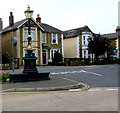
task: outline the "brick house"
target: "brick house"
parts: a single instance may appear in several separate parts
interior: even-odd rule
[[[36,20],[33,19],[35,18],[29,17],[31,28],[32,46],[32,47],[37,58],[37,62],[36,60],[37,65],[47,65],[49,61],[51,63],[54,57],[54,53],[57,51],[58,51],[64,55],[63,50],[63,35],[62,31],[56,28],[44,23],[41,23],[41,19],[38,13]],[[11,57],[12,55],[12,44],[11,37],[16,37],[17,39],[17,44],[14,48],[14,58],[19,58],[19,64],[22,65],[24,64],[23,59],[22,59],[25,55],[27,45],[28,29],[28,19],[27,15],[26,18],[15,23],[14,22],[14,17],[12,12],[10,12],[9,21],[9,26],[3,29],[2,32],[2,37],[1,35],[2,43],[2,53],[8,52]],[[32,11],[28,5],[28,9],[24,12],[28,11]]]

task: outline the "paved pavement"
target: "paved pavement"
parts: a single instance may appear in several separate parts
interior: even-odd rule
[[[50,75],[50,80],[33,81],[29,82],[25,82],[11,83],[3,83],[2,86],[2,92],[15,91],[50,91],[63,90],[74,89],[78,88],[82,90],[83,90],[89,89],[89,86],[83,83],[80,83],[76,81],[62,77],[61,77]]]

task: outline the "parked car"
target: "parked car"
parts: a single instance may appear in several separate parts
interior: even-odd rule
[[[111,55],[110,57],[109,55],[109,59],[114,61],[119,60],[120,60],[120,56]]]

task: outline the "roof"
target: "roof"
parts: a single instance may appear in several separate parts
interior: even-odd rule
[[[62,31],[56,28],[44,23],[40,23],[41,26],[44,30],[46,32],[58,33],[62,33]]]
[[[31,19],[42,31],[47,32],[58,33],[62,33],[62,31],[58,29],[47,24],[42,23],[38,23],[33,19]],[[2,33],[7,33],[5,32],[13,31],[19,28],[23,25],[28,21],[27,17],[26,19],[24,19],[13,24],[15,25],[11,27],[9,26],[7,27],[2,30]]]
[[[118,37],[118,33],[117,32],[115,33],[103,34],[102,37],[105,37],[109,39],[117,39]]]
[[[24,20],[19,21],[13,24],[15,25],[11,27],[9,26],[8,26],[2,30],[2,33],[6,33],[7,32],[16,30],[18,27],[27,21],[27,19],[22,19]]]
[[[83,33],[81,32],[84,32],[86,30],[91,31],[89,32],[94,33],[87,27],[89,26],[86,26],[82,27],[74,29],[64,31],[63,35],[64,33],[64,38],[68,38],[75,37],[81,34]]]

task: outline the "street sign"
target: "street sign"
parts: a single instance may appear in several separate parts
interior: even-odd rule
[[[114,53],[118,53],[118,50],[113,50]]]

